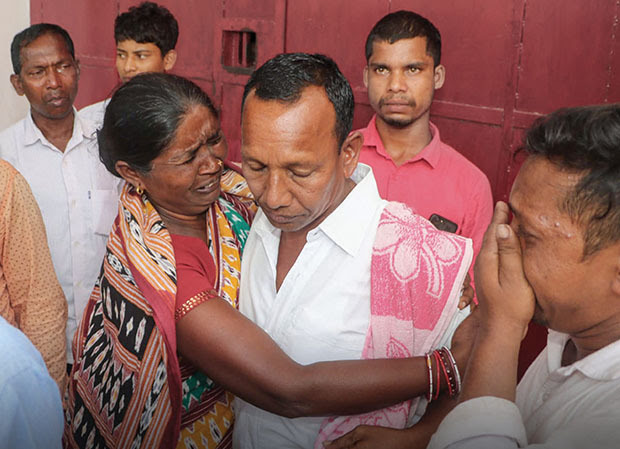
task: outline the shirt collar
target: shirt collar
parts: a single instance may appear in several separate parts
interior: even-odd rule
[[[422,151],[413,158],[406,162],[407,163],[423,160],[427,162],[434,169],[439,163],[443,143],[441,141],[439,130],[431,121],[429,123],[432,138],[428,145],[423,148]],[[386,151],[376,126],[376,113],[372,118],[367,127],[361,131],[364,138],[364,146],[374,146],[377,153],[390,160],[391,158]]]
[[[319,224],[318,228],[309,232],[308,238],[311,238],[311,234],[321,231],[345,251],[351,255],[355,256],[368,234],[370,225],[376,213],[377,206],[383,202],[380,197],[372,169],[367,165],[359,163],[351,178],[357,184],[342,202],[324,221]]]
[[[572,375],[575,371],[579,371],[585,376],[596,380],[605,381],[620,379],[620,340],[616,341],[581,359],[568,366],[560,367],[563,351],[569,336],[565,334],[549,330],[548,343],[548,359],[549,371],[559,376],[566,377]]]
[[[317,234],[322,233],[349,254],[355,256],[367,235],[377,208],[384,201],[380,198],[375,179],[371,168],[365,164],[359,163],[351,178],[357,184],[337,208],[315,228],[308,232],[307,241],[313,239]],[[281,231],[272,225],[260,209],[253,223],[257,235],[263,240],[279,239]]]
[[[74,119],[72,136],[70,139],[65,152],[82,142],[83,139],[95,139],[97,130],[96,125],[92,122],[79,116],[77,109],[73,106]],[[41,131],[33,121],[31,113],[29,112],[26,118],[25,127],[25,146],[32,145],[40,141],[42,143],[53,148],[55,148],[45,137]]]

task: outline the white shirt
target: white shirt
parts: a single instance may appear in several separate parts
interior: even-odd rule
[[[0,448],[41,449],[60,449],[64,423],[63,411],[58,386],[50,376],[40,354],[25,335],[0,316],[0,388]]]
[[[613,343],[568,366],[561,367],[562,355],[568,336],[550,330],[547,346],[530,367],[517,387],[516,403],[495,397],[477,398],[461,403],[442,421],[428,448],[473,449],[502,449],[522,447],[564,449],[614,449],[620,447],[620,340]]]
[[[253,223],[243,254],[240,299],[240,311],[265,330],[287,355],[300,364],[309,364],[320,361],[360,359],[370,321],[370,271],[373,243],[380,218],[387,201],[380,198],[372,170],[364,164],[359,164],[351,179],[358,184],[337,208],[321,223],[307,234],[307,242],[277,292],[275,286],[280,230],[273,227],[260,209]],[[233,440],[234,447],[239,449],[296,448],[313,448],[323,417],[288,419],[262,410],[238,398],[235,404],[236,419]],[[454,322],[449,332],[448,339],[458,323]]]
[[[105,111],[110,101],[110,97],[106,99],[101,101],[87,106],[81,109],[79,112],[80,117],[86,120],[93,122],[97,129],[99,129],[102,127],[104,119]]]
[[[109,173],[99,159],[95,125],[81,118],[74,109],[75,116],[72,136],[63,153],[48,141],[34,123],[30,114],[24,119],[0,133],[0,157],[13,165],[27,180],[41,210],[55,271],[67,299],[69,312],[66,333],[68,362],[72,363],[71,341],[99,273],[109,232],[117,212],[117,202],[120,191],[120,179]]]

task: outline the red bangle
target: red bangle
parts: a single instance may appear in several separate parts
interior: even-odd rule
[[[448,374],[448,370],[446,368],[445,361],[444,361],[442,353],[438,351],[440,355],[439,356],[439,360],[441,364],[441,368],[445,377],[448,390],[449,397],[453,397],[453,392],[452,383],[450,378]]]
[[[441,352],[442,356],[446,358],[446,362],[450,367],[448,370],[448,374],[450,375],[453,388],[453,395],[459,394],[461,390],[461,380],[459,371],[455,360],[451,352],[446,346],[441,348]]]
[[[435,361],[435,365],[437,373],[436,376],[436,385],[434,400],[438,399],[440,392],[440,388],[441,384],[440,379],[441,371],[439,366],[440,364],[439,358],[439,354],[437,350],[436,349],[433,353]]]

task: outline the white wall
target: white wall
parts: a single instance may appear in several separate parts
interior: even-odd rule
[[[19,97],[15,92],[9,81],[9,76],[13,73],[10,55],[10,45],[15,34],[24,29],[30,25],[30,0],[1,0],[0,13],[0,130],[2,130],[25,116],[28,110],[28,103],[25,97]]]

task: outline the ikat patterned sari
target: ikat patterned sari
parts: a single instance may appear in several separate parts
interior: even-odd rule
[[[119,214],[110,234],[100,276],[96,284],[73,342],[74,364],[69,385],[64,445],[71,448],[157,449],[182,448],[229,448],[232,422],[231,397],[206,376],[178,359],[176,349],[175,316],[177,285],[176,263],[170,234],[146,194],[138,195],[131,186],[125,185],[119,203]],[[213,295],[219,295],[237,308],[241,254],[255,207],[245,180],[233,170],[227,168],[222,175],[220,198],[211,207],[207,214],[207,229],[210,252],[214,259],[217,272]]]

